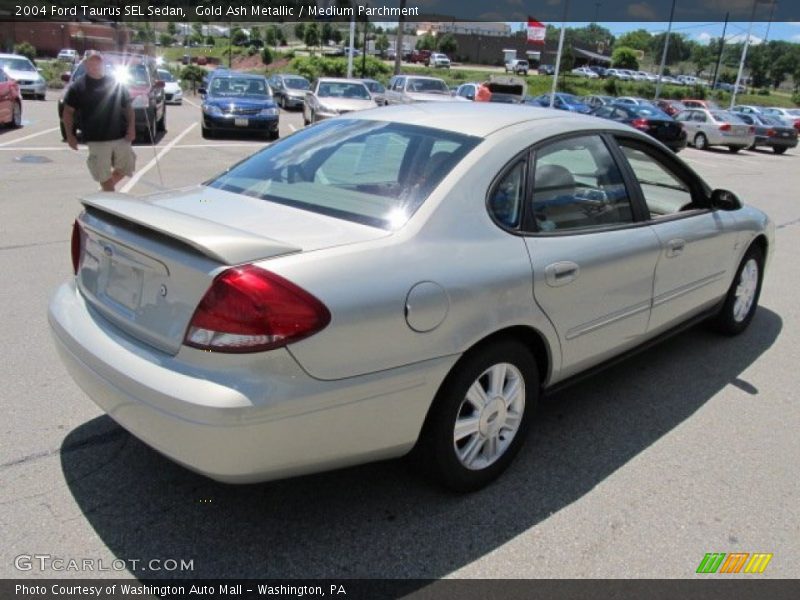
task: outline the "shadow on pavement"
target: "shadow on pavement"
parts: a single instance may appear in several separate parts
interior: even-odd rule
[[[194,559],[193,573],[146,574],[155,577],[407,578],[438,578],[477,560],[577,500],[692,415],[725,386],[734,385],[757,397],[759,392],[740,375],[773,345],[783,326],[780,316],[760,307],[748,331],[736,338],[723,337],[697,327],[554,396],[541,407],[527,442],[514,464],[495,484],[473,495],[455,495],[441,491],[416,475],[404,459],[283,481],[238,487],[219,484],[181,468],[138,441],[103,415],[70,432],[61,447],[62,467],[67,484],[88,521],[116,558],[148,560],[152,558]]]

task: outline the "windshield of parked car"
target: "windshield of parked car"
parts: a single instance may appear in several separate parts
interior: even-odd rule
[[[104,64],[104,69],[105,75],[115,78],[120,83],[135,86],[149,86],[149,76],[147,67],[142,64],[128,65],[106,61]],[[76,69],[72,77],[73,79],[77,79],[85,74],[85,66],[82,62]]]
[[[206,184],[212,187],[347,220],[385,229],[397,229],[414,213],[446,175],[480,142],[479,138],[419,126],[380,121],[335,119],[301,130],[254,155]]]
[[[326,82],[324,81],[319,83],[318,89],[316,95],[321,98],[341,98],[350,99],[369,100],[371,97],[365,85],[360,83],[344,82]]]
[[[159,79],[168,82],[172,82],[176,81],[175,77],[167,70],[159,69],[157,72]]]
[[[384,93],[385,89],[383,85],[376,81],[366,81],[365,84],[371,93]]]
[[[443,80],[434,79],[412,78],[414,77],[408,79],[406,89],[410,92],[450,94],[449,89]]]
[[[562,93],[557,95],[557,98],[568,104],[582,104],[581,100],[576,96],[570,94]]]
[[[310,82],[303,78],[295,77],[285,78],[284,79],[285,86],[291,89],[304,90],[310,89]]]
[[[36,71],[36,67],[26,58],[0,58],[0,68],[18,71],[31,72]]]
[[[268,96],[270,93],[266,84],[265,80],[259,78],[229,77],[222,77],[216,76],[212,81],[209,95],[214,96],[232,97],[255,96]]]

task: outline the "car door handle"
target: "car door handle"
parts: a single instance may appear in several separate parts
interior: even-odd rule
[[[666,257],[676,257],[682,254],[686,244],[685,240],[681,239],[674,239],[667,242]]]
[[[549,286],[553,287],[557,287],[569,284],[577,278],[580,270],[578,264],[570,261],[561,261],[548,265],[545,269],[546,281]]]

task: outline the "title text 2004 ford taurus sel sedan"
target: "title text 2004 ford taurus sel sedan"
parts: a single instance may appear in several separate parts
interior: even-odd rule
[[[485,485],[506,468],[521,446],[541,392],[692,320],[708,317],[728,335],[742,331],[753,317],[775,230],[767,217],[724,190],[713,191],[664,146],[632,128],[595,118],[521,106],[463,104],[420,104],[362,112],[309,127],[261,151],[201,186],[139,199],[106,193],[86,198],[72,238],[75,277],[56,292],[49,310],[57,347],[74,378],[108,414],[135,435],[178,462],[218,480],[233,482],[265,480],[402,455],[414,449],[448,486],[464,491]]]

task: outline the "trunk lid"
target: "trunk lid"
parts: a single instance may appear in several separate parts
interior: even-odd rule
[[[524,79],[516,76],[498,76],[492,75],[487,82],[483,83],[476,97],[476,100],[503,103],[513,103],[517,104],[522,103],[526,95],[527,85]],[[481,91],[485,89],[487,93]]]
[[[112,193],[97,194],[83,199],[86,209],[79,219],[82,231],[81,260],[77,277],[78,287],[89,304],[126,333],[164,352],[175,354],[179,351],[188,325],[197,306],[216,275],[226,267],[282,256],[372,240],[389,235],[387,231],[262,200],[202,186],[141,198]]]

